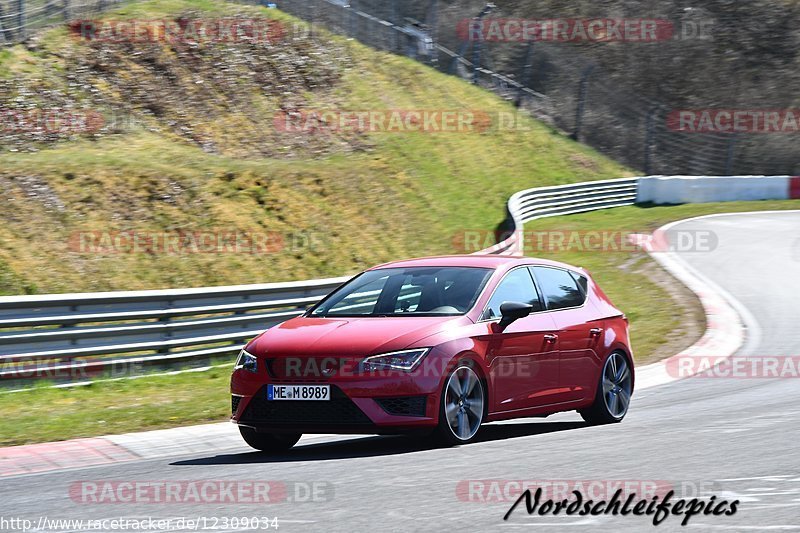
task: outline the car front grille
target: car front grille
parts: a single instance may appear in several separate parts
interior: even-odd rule
[[[427,396],[403,396],[405,397],[385,398],[380,398],[375,400],[388,414],[392,415],[401,416],[424,417],[426,413],[426,408]]]
[[[372,421],[338,387],[331,385],[331,399],[326,401],[268,401],[267,396],[267,387],[263,388],[253,397],[242,416],[241,421],[245,423],[252,423],[260,425],[305,425],[328,426],[363,426],[372,425]]]

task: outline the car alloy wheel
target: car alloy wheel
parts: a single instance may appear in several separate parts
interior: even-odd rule
[[[631,375],[625,356],[618,352],[616,352],[607,359],[603,372],[602,385],[604,401],[609,414],[616,419],[622,419],[627,412],[630,402],[632,385],[631,380]]]
[[[448,378],[443,391],[440,425],[445,441],[451,444],[465,443],[471,441],[479,431],[484,416],[485,396],[484,386],[477,374],[470,367],[462,365],[455,369]]]
[[[622,352],[614,352],[608,358],[604,364],[593,405],[586,409],[579,411],[584,420],[591,424],[604,424],[620,422],[627,414],[630,404],[632,392],[632,375],[628,358]]]

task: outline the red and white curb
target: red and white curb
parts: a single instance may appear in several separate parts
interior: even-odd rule
[[[0,478],[5,477],[114,464],[141,460],[197,454],[229,452],[239,453],[253,450],[244,443],[236,426],[229,422],[216,423],[92,438],[75,439],[66,441],[0,448]],[[331,439],[335,435],[307,435],[301,439],[300,444],[308,444],[321,439]]]
[[[700,299],[706,319],[706,330],[703,336],[692,346],[673,356],[653,364],[636,368],[636,389],[640,390],[666,384],[696,375],[703,370],[698,366],[686,372],[677,372],[679,362],[690,358],[704,358],[719,363],[732,356],[741,348],[745,341],[745,324],[747,325],[748,341],[754,342],[759,330],[757,323],[746,309],[736,298],[682,260],[679,255],[671,251],[660,251],[661,243],[653,245],[651,235],[633,235],[631,240],[642,248],[666,270],[691,290]],[[670,223],[655,231],[653,235],[663,238],[671,228],[684,222],[724,215],[720,214],[696,217]]]

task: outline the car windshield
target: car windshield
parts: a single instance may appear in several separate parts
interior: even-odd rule
[[[410,268],[385,268],[368,271],[358,276],[331,294],[309,312],[309,316],[322,317],[404,316],[434,316],[463,315],[473,306],[493,270],[485,268],[459,267],[414,267]]]

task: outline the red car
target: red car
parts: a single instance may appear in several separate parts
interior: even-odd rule
[[[522,417],[541,416],[575,409],[591,424],[619,422],[626,416],[635,380],[626,316],[613,305],[585,270],[560,263],[538,259],[472,255],[436,257],[401,261],[378,266],[357,275],[300,316],[273,327],[249,343],[239,356],[231,380],[233,418],[246,442],[258,450],[273,452],[290,449],[304,433],[434,433],[448,445],[473,441],[482,423]]]

